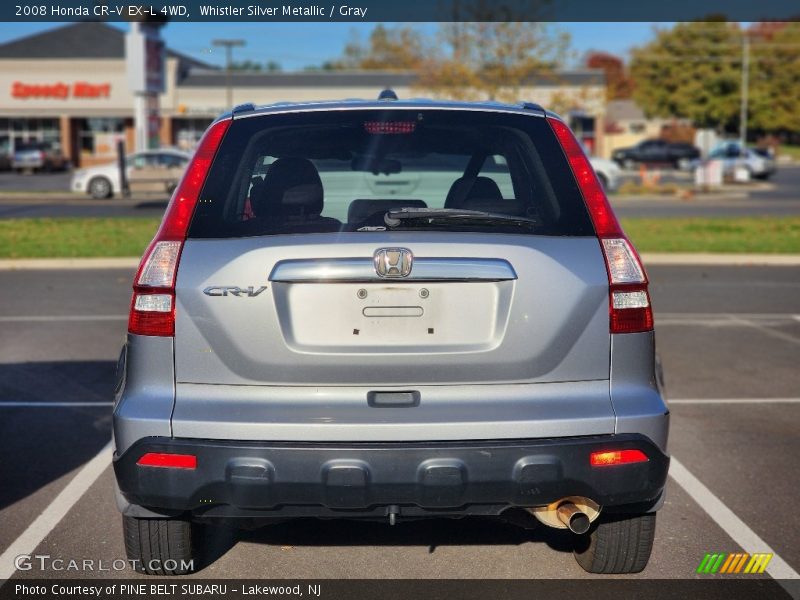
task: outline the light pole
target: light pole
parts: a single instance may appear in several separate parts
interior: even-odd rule
[[[232,108],[232,87],[231,78],[232,56],[232,47],[241,47],[245,45],[245,40],[241,39],[216,39],[212,41],[212,46],[225,47],[226,57],[226,108]]]
[[[744,30],[742,40],[742,71],[741,94],[740,119],[740,130],[739,134],[741,151],[743,152],[747,141],[747,123],[748,101],[750,47],[748,34]]]

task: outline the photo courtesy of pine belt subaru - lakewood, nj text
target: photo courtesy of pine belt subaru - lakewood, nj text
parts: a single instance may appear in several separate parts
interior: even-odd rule
[[[150,574],[183,574],[196,552],[204,524],[218,520],[251,524],[300,517],[386,520],[390,524],[427,517],[502,516],[505,511],[529,511],[543,526],[571,530],[576,562],[593,574],[641,572],[649,560],[669,464],[666,452],[669,412],[661,394],[647,277],[639,257],[617,222],[598,179],[575,137],[559,117],[534,104],[462,103],[399,100],[387,89],[378,100],[237,107],[208,127],[134,276],[127,342],[120,357],[113,425],[117,495],[128,556]]]

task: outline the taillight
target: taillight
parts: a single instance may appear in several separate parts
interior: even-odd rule
[[[641,450],[635,449],[627,449],[623,450],[594,452],[590,454],[590,465],[594,467],[609,466],[646,462],[650,459]]]
[[[609,329],[611,333],[633,333],[653,330],[653,318],[648,289],[648,280],[639,256],[626,236],[616,218],[600,183],[589,161],[569,128],[560,120],[548,118],[549,123],[565,154],[579,187],[600,243],[606,265],[609,284]]]
[[[173,336],[175,319],[175,279],[183,245],[194,210],[215,154],[231,122],[228,118],[212,125],[203,137],[195,154],[170,201],[159,229],[144,254],[135,277],[129,317],[128,331],[133,334],[155,336]]]

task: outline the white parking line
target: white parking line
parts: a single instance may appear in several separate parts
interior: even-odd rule
[[[717,398],[715,399],[686,398],[682,399],[667,399],[667,405],[678,404],[693,404],[697,405],[708,404],[795,404],[800,403],[800,398]]]
[[[752,328],[772,337],[796,344],[800,344],[800,338],[793,336],[793,335],[767,328],[762,324],[733,315],[729,315],[729,318],[733,321]]]
[[[671,312],[656,311],[656,317],[663,317],[667,319],[708,320],[723,320],[735,317],[751,320],[771,320],[775,319],[786,320],[800,320],[800,314],[792,313],[721,313],[717,312],[709,313]]]
[[[771,326],[775,327],[795,322],[800,320],[800,315],[792,313],[656,313],[656,327],[682,325],[720,327],[751,327],[762,329],[766,326]],[[777,333],[769,329],[768,334]]]
[[[0,316],[0,322],[44,322],[67,321],[107,321],[128,320],[128,315],[26,315],[20,316]]]
[[[0,401],[0,408],[22,408],[35,407],[48,408],[58,407],[62,408],[67,407],[105,407],[112,406],[114,402],[89,402],[87,401],[65,402],[29,401]]]
[[[783,585],[780,580],[800,579],[800,575],[787,563],[761,538],[672,455],[669,474],[710,517],[718,525],[746,552],[750,554],[759,553],[772,553],[773,557],[766,568],[766,572]]]
[[[98,454],[82,467],[67,485],[50,503],[28,527],[0,556],[0,581],[10,578],[16,571],[14,562],[16,557],[20,555],[33,553],[35,549],[55,527],[111,463],[111,442],[109,442]]]

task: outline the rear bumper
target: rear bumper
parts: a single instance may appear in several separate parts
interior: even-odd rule
[[[392,504],[400,507],[401,513],[412,515],[454,512],[460,514],[496,514],[511,506],[541,506],[571,495],[588,497],[604,507],[655,505],[664,488],[670,458],[647,438],[637,433],[570,438],[461,442],[388,443],[324,443],[238,442],[154,437],[141,439],[113,461],[119,489],[126,503],[156,511],[188,511],[205,516],[374,516]],[[648,462],[617,466],[590,467],[590,452],[637,448],[647,454]],[[196,469],[137,466],[138,459],[147,452],[189,454],[197,456]]]

